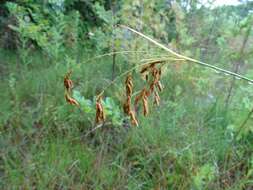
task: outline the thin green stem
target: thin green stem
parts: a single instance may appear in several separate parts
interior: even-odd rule
[[[112,52],[96,56],[89,59],[84,62],[83,63],[83,64],[87,63],[91,61],[93,61],[97,59],[100,59],[104,57],[113,55],[118,54],[123,54],[138,53],[150,53],[147,51],[118,51],[116,52]]]
[[[171,54],[179,58],[185,59],[186,60],[200,65],[206,67],[210,68],[219,72],[220,72],[239,78],[237,79],[242,79],[251,83],[253,83],[253,80],[246,77],[230,71],[214,66],[198,60],[182,55],[168,48],[164,45],[147,36],[142,33],[135,30],[127,26],[123,25],[118,25],[121,27],[131,31],[134,33],[139,34],[137,35],[141,36],[154,44],[170,53]]]

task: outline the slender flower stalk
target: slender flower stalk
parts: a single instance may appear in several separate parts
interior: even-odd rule
[[[146,39],[154,44],[159,47],[163,49],[169,53],[177,57],[178,58],[184,59],[185,61],[189,61],[200,65],[214,70],[231,76],[236,77],[239,79],[241,79],[248,82],[253,83],[253,80],[249,78],[238,74],[221,68],[214,66],[198,60],[182,55],[170,49],[164,45],[158,42],[142,33],[135,30],[127,26],[123,25],[119,25],[119,26],[128,30]]]

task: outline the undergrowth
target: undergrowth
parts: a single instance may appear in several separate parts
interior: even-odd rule
[[[94,117],[95,112],[79,109],[66,104],[63,96],[64,92],[62,81],[65,74],[71,68],[75,74],[72,77],[75,82],[74,90],[94,107],[94,95],[100,92],[111,80],[110,64],[112,59],[108,57],[84,64],[90,56],[84,55],[81,62],[77,64],[69,58],[57,63],[52,63],[39,54],[33,57],[30,66],[19,65],[19,58],[6,52],[1,54],[1,60],[4,73],[1,77],[0,128],[1,132],[0,141],[0,183],[1,189],[129,189],[133,190],[142,189],[222,189],[233,190],[253,188],[252,173],[253,171],[251,133],[248,133],[238,140],[234,141],[234,131],[232,124],[243,120],[244,116],[235,119],[234,117],[240,110],[232,109],[226,110],[224,106],[224,98],[209,80],[200,80],[196,77],[200,71],[188,65],[182,64],[180,68],[172,63],[165,72],[166,73],[162,80],[166,87],[161,94],[161,105],[157,107],[151,107],[150,115],[145,118],[139,114],[139,127],[131,127],[127,119],[121,114],[115,125],[113,121],[93,131]],[[124,101],[124,78],[105,92],[105,97],[112,97],[114,101],[109,110],[121,110],[121,106]],[[122,54],[118,59],[117,73],[122,73],[129,68],[125,58]],[[207,78],[214,75],[203,71],[202,76]],[[141,86],[141,80],[135,84]]]

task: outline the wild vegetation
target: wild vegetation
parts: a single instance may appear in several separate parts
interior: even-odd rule
[[[0,4],[0,126],[0,189],[102,189],[161,190],[165,189],[220,190],[253,190],[253,105],[251,101],[253,97],[253,64],[253,27],[253,1],[243,0],[238,6],[217,6],[212,2],[179,0],[175,1],[165,0],[45,0],[41,1],[29,0],[2,0]]]

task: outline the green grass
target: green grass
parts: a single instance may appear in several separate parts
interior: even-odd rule
[[[219,190],[224,189],[230,190],[249,189],[253,188],[252,179],[252,139],[249,135],[238,141],[233,142],[232,133],[227,127],[234,119],[237,110],[224,111],[223,98],[214,92],[215,100],[211,102],[205,102],[208,93],[202,91],[208,82],[193,87],[194,71],[178,73],[173,73],[169,68],[162,81],[167,87],[161,95],[162,100],[160,108],[151,107],[151,115],[146,118],[139,116],[140,124],[138,128],[126,128],[122,126],[105,126],[86,136],[93,126],[87,120],[87,115],[76,108],[66,104],[63,97],[64,93],[62,79],[69,67],[74,68],[73,80],[76,88],[87,98],[91,99],[111,78],[111,60],[107,58],[86,64],[75,65],[64,62],[51,63],[40,57],[34,56],[32,64],[27,66],[19,65],[17,56],[6,54],[2,55],[5,69],[1,78],[0,109],[0,185],[1,189],[94,189],[98,190],[109,189],[129,189],[133,190],[168,189]],[[106,92],[106,96],[112,96],[119,104],[123,78],[111,90]],[[125,62],[121,61],[116,71],[121,73],[125,68]],[[135,86],[141,86],[142,82],[138,82]],[[83,62],[87,59],[84,55]]]

